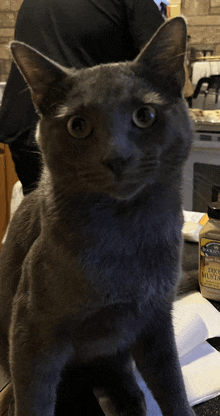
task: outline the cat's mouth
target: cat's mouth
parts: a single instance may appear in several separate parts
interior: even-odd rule
[[[105,160],[103,164],[107,169],[110,176],[109,188],[108,188],[110,196],[118,200],[123,200],[130,199],[138,195],[143,189],[148,187],[154,184],[158,176],[161,164],[160,159],[158,155],[149,155],[149,158],[140,158],[136,160],[131,157],[127,159],[119,158]]]
[[[135,197],[140,193],[146,188],[151,185],[155,182],[155,178],[152,176],[147,178],[145,177],[141,179],[134,179],[134,178],[129,180],[126,178],[121,179],[123,180],[118,181],[115,183],[113,188],[110,193],[111,194],[110,196],[118,200],[129,200]]]

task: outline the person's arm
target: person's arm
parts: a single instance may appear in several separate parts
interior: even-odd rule
[[[135,47],[139,50],[148,42],[159,27],[164,21],[164,20],[157,6],[153,0],[122,0],[124,4],[127,19],[129,28]]]

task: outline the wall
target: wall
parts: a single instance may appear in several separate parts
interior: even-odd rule
[[[190,43],[197,48],[201,47],[203,49],[207,48],[213,50],[213,54],[220,55],[220,0],[182,0],[182,14],[187,17],[188,25],[188,34],[191,36]]]
[[[24,0],[0,0],[0,82],[6,81],[10,69],[11,61],[10,52],[7,46],[9,42],[13,39],[14,35],[14,29],[17,13],[23,1]]]

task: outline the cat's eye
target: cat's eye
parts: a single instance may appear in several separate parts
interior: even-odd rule
[[[132,119],[133,119],[134,124],[138,127],[143,129],[146,128],[150,127],[155,122],[156,118],[156,112],[154,108],[150,105],[146,105],[142,107],[141,107],[134,111]]]
[[[91,134],[92,130],[91,122],[87,119],[83,117],[80,115],[73,115],[69,120],[67,124],[67,128],[69,133],[74,137],[78,139],[84,139],[88,137]]]

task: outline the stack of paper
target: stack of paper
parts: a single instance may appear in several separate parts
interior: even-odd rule
[[[194,405],[210,399],[220,394],[220,353],[206,342],[207,338],[220,337],[220,313],[207,300],[203,298],[199,292],[195,292],[183,297],[174,303],[173,320],[177,346],[180,358],[180,362],[182,370],[187,393],[190,404]]]
[[[215,397],[220,394],[220,353],[206,342],[207,338],[220,337],[220,313],[207,300],[203,298],[199,292],[192,292],[190,295],[183,296],[174,302],[173,311],[173,318],[175,337],[188,399],[191,406],[208,400]],[[137,370],[135,370],[137,380],[143,392],[144,392],[147,405],[147,416],[162,416],[161,410]],[[110,410],[105,397],[101,397],[100,402],[106,416],[115,416],[113,409]]]
[[[188,399],[191,406],[208,400],[215,397],[220,394],[220,353],[206,342],[207,338],[220,337],[220,313],[207,300],[203,298],[199,292],[192,292],[190,295],[183,296],[174,302],[173,313],[173,319],[176,342],[185,385]],[[148,416],[163,416],[151,393],[147,388],[139,373],[135,370],[138,382],[145,394],[146,402],[148,406]]]

